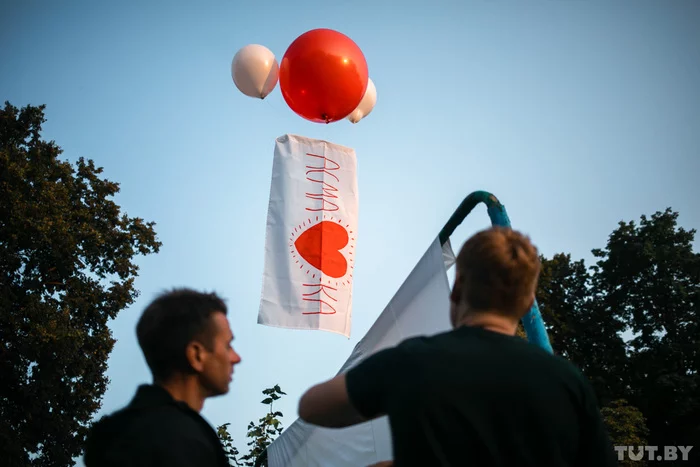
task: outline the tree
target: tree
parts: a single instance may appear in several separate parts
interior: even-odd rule
[[[630,402],[644,413],[650,430],[650,442],[655,446],[693,444],[689,435],[698,433],[700,414],[700,255],[692,251],[695,230],[685,230],[677,225],[678,213],[668,208],[649,217],[641,216],[640,222],[620,222],[619,226],[610,236],[605,248],[592,251],[599,260],[594,267],[594,284],[599,293],[602,310],[628,324],[635,335],[627,345],[629,371],[627,381]]]
[[[609,406],[602,409],[601,414],[611,439],[612,446],[633,446],[635,449],[635,454],[639,454],[639,447],[647,446],[647,439],[648,431],[643,414],[636,407],[630,406],[625,399],[620,399],[611,402]],[[635,460],[631,459],[629,455],[625,455],[618,465],[631,467],[647,465],[646,459]]]
[[[578,339],[587,309],[589,276],[582,261],[573,263],[569,254],[555,254],[551,260],[544,257],[540,258],[542,266],[537,291],[537,299],[550,340],[555,352],[579,365],[583,363],[585,351],[582,347],[583,342]]]
[[[110,199],[120,190],[118,184],[100,177],[102,170],[91,160],[79,159],[74,166],[58,159],[62,151],[55,143],[41,140],[45,106],[17,108],[6,102],[0,113],[0,376],[0,449],[5,466],[33,465],[40,466],[73,465],[72,459],[81,453],[89,422],[100,406],[108,381],[104,374],[114,341],[106,322],[132,303],[138,294],[133,284],[139,268],[133,262],[134,256],[155,253],[161,248],[151,223],[122,214],[119,206]]]
[[[550,259],[542,258],[542,270],[537,297],[555,351],[574,363],[592,383],[600,406],[605,408],[609,420],[639,410],[647,422],[649,443],[656,446],[697,444],[700,433],[700,329],[698,316],[700,309],[700,255],[691,250],[695,231],[677,227],[678,214],[669,208],[650,217],[642,216],[640,222],[622,222],[611,234],[605,248],[592,250],[597,263],[587,269],[583,261],[572,261],[569,254],[557,254]],[[627,331],[635,335],[626,342],[622,336]],[[621,426],[631,429],[633,423],[618,425],[618,435]],[[628,401],[623,411],[620,400]],[[633,438],[636,434],[628,431],[627,436]]]
[[[601,308],[598,295],[593,287],[593,277],[588,271],[583,260],[572,261],[570,254],[556,254],[550,259],[542,258],[542,268],[537,293],[538,302],[555,352],[568,359],[583,371],[595,389],[601,404],[606,404],[616,398],[623,397],[625,386],[624,377],[627,363],[624,342],[620,334],[626,326],[615,315]]]
[[[280,399],[282,395],[287,395],[281,389],[279,385],[273,387],[261,391],[266,397],[260,402],[268,407],[268,411],[266,415],[258,420],[258,425],[251,421],[248,426],[247,436],[250,440],[247,444],[249,447],[249,452],[245,455],[239,457],[239,450],[234,446],[232,438],[228,431],[229,422],[217,427],[217,433],[226,450],[229,461],[232,465],[239,466],[256,466],[261,465],[266,458],[266,448],[283,432],[283,427],[280,419],[283,415],[282,412],[274,411],[273,406],[274,402]]]
[[[240,453],[234,444],[233,438],[228,431],[228,426],[230,426],[230,423],[226,423],[217,427],[217,434],[219,438],[223,445],[225,452],[230,464],[240,467],[241,466],[239,457]]]

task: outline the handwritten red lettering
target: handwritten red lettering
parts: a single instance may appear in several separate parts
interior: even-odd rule
[[[337,187],[326,181],[324,175],[334,178],[338,183],[340,178],[331,172],[340,170],[341,166],[335,161],[319,155],[307,153],[307,156],[323,160],[323,166],[306,165],[306,178],[308,181],[321,184],[320,191],[314,193],[306,192],[306,197],[314,201],[314,207],[306,207],[306,210],[313,212],[326,211],[331,212],[339,210],[339,206],[331,200],[338,198],[337,194],[338,190]],[[318,204],[320,201],[320,208]]]
[[[320,297],[322,293],[331,300],[337,303],[337,299],[329,294],[326,289],[329,289],[333,291],[337,291],[337,289],[323,284],[317,283],[319,284],[303,284],[304,287],[313,287],[319,289],[309,293],[303,293],[302,297],[304,301],[315,302],[319,303],[319,310],[311,312],[301,312],[306,315],[311,314],[334,314],[337,312],[331,304],[325,300],[320,298],[307,298],[317,295]],[[323,309],[325,305],[326,309]],[[327,310],[329,307],[330,311]]]
[[[320,197],[311,196],[307,193],[307,197],[321,202],[321,208],[306,208],[307,211],[316,212],[322,211],[326,211],[331,212],[339,210],[338,205],[325,199],[326,198]]]
[[[307,197],[319,197],[324,196],[330,198],[339,198],[334,194],[338,192],[338,189],[331,185],[325,182],[322,182],[323,184],[321,193],[306,193]]]
[[[333,177],[336,181],[340,181],[338,177],[329,171],[336,171],[340,169],[340,165],[336,162],[323,156],[307,153],[307,156],[323,159],[323,166],[319,167],[307,165],[306,168],[309,169],[306,173],[308,180],[320,183],[324,181],[321,178],[321,180],[309,177],[309,174],[321,173]],[[327,163],[334,164],[330,168]]]

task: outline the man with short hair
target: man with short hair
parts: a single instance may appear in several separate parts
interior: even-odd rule
[[[140,386],[131,402],[124,408],[96,422],[88,437],[84,459],[86,467],[166,466],[170,467],[189,466],[229,466],[228,461],[216,432],[200,415],[205,399],[226,394],[233,376],[233,367],[242,360],[231,345],[233,337],[226,315],[226,305],[217,295],[202,293],[187,289],[176,289],[158,297],[146,308],[137,325],[137,338],[153,377],[153,384]]]
[[[562,357],[555,356],[515,335],[518,324],[534,303],[540,267],[537,250],[523,234],[508,228],[493,227],[476,234],[465,243],[458,256],[455,282],[450,298],[450,318],[453,330],[429,337],[409,338],[395,347],[379,351],[345,373],[309,389],[302,397],[299,406],[300,417],[308,423],[328,427],[344,427],[387,415],[391,429],[394,466],[557,466],[615,466],[616,459],[602,420],[592,388],[580,372]]]

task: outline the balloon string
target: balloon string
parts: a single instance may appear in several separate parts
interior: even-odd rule
[[[274,111],[273,112],[277,111],[277,107],[272,104],[270,99],[270,95],[269,94],[266,98],[262,99],[266,104],[270,110]]]
[[[281,111],[283,107],[282,106],[284,103],[284,98],[282,95],[278,85],[276,89],[271,92],[264,100],[268,101],[268,105],[276,111]],[[273,103],[272,101],[276,101]]]

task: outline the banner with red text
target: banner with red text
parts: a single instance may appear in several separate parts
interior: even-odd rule
[[[350,337],[352,302],[352,291],[358,212],[358,197],[355,150],[328,142],[294,135],[284,135],[276,139],[267,222],[262,294],[258,318],[258,324],[287,328],[324,330]]]

